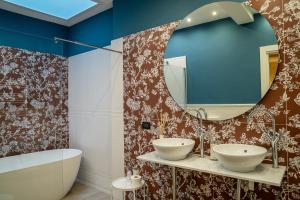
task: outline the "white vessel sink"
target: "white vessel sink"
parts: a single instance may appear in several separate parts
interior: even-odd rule
[[[153,140],[152,142],[155,149],[158,154],[162,159],[175,161],[185,159],[187,156],[192,150],[194,146],[195,142],[195,141],[191,139],[177,138],[160,138],[162,139]]]
[[[257,166],[263,161],[267,153],[267,149],[263,147],[253,145],[237,144],[221,144],[213,147],[213,151],[215,152],[216,156],[222,165],[227,169],[231,171],[242,172],[247,172],[254,171],[256,167]]]

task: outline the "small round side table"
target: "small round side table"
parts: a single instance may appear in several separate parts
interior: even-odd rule
[[[126,177],[122,177],[113,181],[112,184],[113,188],[117,189],[118,190],[123,191],[123,199],[125,200],[125,196],[126,192],[133,192],[134,198],[134,200],[136,200],[136,190],[138,190],[142,188],[144,189],[144,200],[145,200],[146,193],[145,188],[145,181],[143,180],[141,180],[140,184],[136,185],[133,185],[131,181],[131,180]],[[113,198],[113,192],[112,194],[112,200]]]

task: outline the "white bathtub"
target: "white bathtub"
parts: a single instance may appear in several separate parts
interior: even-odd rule
[[[61,149],[59,150],[52,150],[8,157],[0,159],[0,200],[60,200],[65,196],[72,186],[76,178],[79,169],[82,152],[80,150],[70,149]]]

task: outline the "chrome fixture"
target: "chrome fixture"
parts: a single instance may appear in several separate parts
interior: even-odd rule
[[[123,54],[123,52],[107,48],[97,46],[88,44],[81,42],[77,41],[73,41],[57,37],[54,37],[54,42],[57,43],[60,41],[61,42],[71,43],[74,44],[87,47],[95,49],[100,49],[116,53]]]
[[[259,109],[252,111],[249,115],[247,121],[249,125],[250,120],[257,114],[257,113],[262,112],[270,117],[272,121],[272,129],[268,129],[264,126],[259,126],[260,130],[268,134],[267,135],[268,137],[271,142],[272,148],[272,158],[273,168],[278,168],[278,143],[280,139],[280,133],[276,132],[275,121],[275,117],[271,112],[266,109]]]
[[[205,121],[206,119],[207,121],[207,113],[205,109],[203,108],[197,108],[199,109],[188,110],[188,109],[184,111],[181,117],[181,122],[183,119],[184,115],[190,111],[192,111],[196,112],[196,114],[198,121],[197,130],[197,134],[199,138],[200,142],[200,157],[204,158],[204,140],[206,132],[205,131],[203,128],[203,117],[201,113],[203,113]]]
[[[199,137],[200,141],[200,157],[203,158],[204,156],[204,144],[205,132],[203,128],[203,118],[201,112],[203,113],[205,121],[206,119],[207,121],[207,113],[204,108],[200,108],[194,111],[197,113],[198,123],[199,121],[199,126],[197,130],[197,133]]]

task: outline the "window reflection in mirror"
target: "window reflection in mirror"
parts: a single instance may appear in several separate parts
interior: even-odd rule
[[[214,120],[220,120],[229,119],[242,114],[250,109],[262,99],[269,89],[276,75],[279,59],[277,39],[271,26],[265,18],[256,11],[249,7],[243,4],[234,2],[219,2],[206,5],[196,10],[183,19],[169,41],[165,53],[165,61],[164,72],[165,80],[171,95],[179,105],[185,109],[191,110],[200,107],[207,109],[209,119]]]

